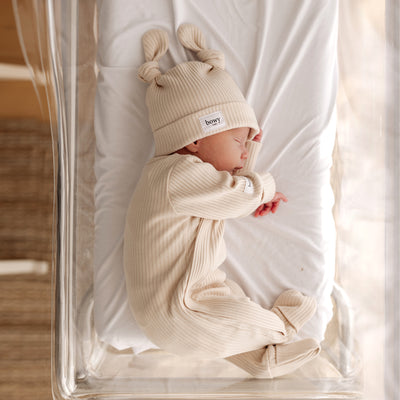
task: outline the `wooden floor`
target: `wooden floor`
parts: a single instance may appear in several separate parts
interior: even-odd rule
[[[44,400],[51,399],[50,366],[51,343],[50,326],[51,305],[50,298],[50,275],[41,276],[23,275],[17,277],[13,276],[1,277],[0,282],[0,398],[6,400],[19,400],[23,399],[32,400]]]
[[[50,134],[48,130],[31,82],[25,79],[4,78],[0,79],[0,260],[8,259],[33,258],[40,260],[51,261],[52,176],[51,145]],[[50,377],[51,351],[51,277],[49,272],[44,275],[27,274],[23,275],[0,275],[0,400],[46,400],[52,398]],[[24,61],[19,46],[13,15],[11,0],[3,0],[0,5],[0,64],[23,65]]]

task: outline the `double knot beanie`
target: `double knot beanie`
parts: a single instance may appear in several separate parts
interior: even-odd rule
[[[178,38],[183,46],[196,53],[198,61],[190,61],[179,64],[164,73],[160,71],[158,62],[168,49],[168,37],[165,31],[157,29],[146,32],[142,39],[146,62],[139,68],[138,77],[149,84],[146,96],[146,103],[149,113],[149,120],[154,135],[156,156],[165,155],[172,153],[199,139],[227,130],[240,127],[251,127],[251,139],[260,131],[255,114],[238,87],[231,77],[224,69],[224,55],[219,51],[208,49],[202,32],[195,26],[190,24],[182,24],[178,30]]]

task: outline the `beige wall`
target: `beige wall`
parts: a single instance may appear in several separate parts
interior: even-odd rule
[[[2,0],[0,6],[0,106],[0,119],[19,118],[28,119],[36,119],[48,121],[48,117],[46,111],[42,112],[32,83],[29,77],[29,70],[25,67],[25,63],[18,39],[14,18],[12,4],[12,0]],[[45,86],[39,85],[37,90],[43,95]]]

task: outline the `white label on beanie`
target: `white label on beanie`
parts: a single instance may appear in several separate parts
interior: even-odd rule
[[[199,118],[202,128],[205,133],[207,133],[225,126],[226,124],[223,114],[219,111],[206,115]]]

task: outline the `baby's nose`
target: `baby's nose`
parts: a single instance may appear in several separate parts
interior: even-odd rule
[[[248,157],[248,152],[247,148],[244,148],[242,152],[242,154],[241,158],[243,159],[247,159]]]

